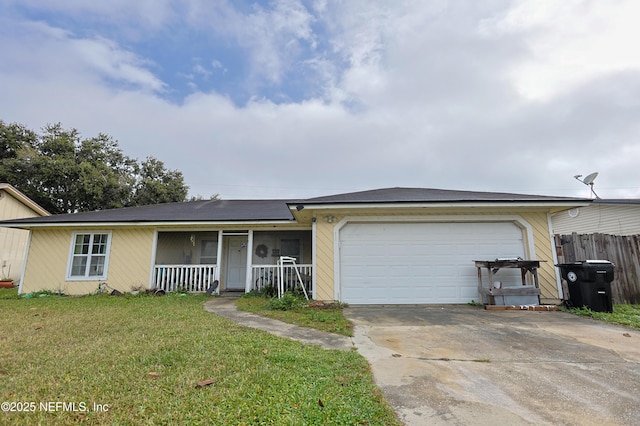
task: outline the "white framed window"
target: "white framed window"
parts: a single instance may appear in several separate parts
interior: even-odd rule
[[[72,238],[67,275],[67,280],[101,280],[106,279],[111,237],[111,232],[87,232],[85,233],[75,233]]]
[[[200,264],[217,264],[217,252],[218,244],[217,240],[201,240],[200,260]]]
[[[285,256],[292,257],[296,259],[296,263],[300,263],[301,259],[301,248],[300,239],[280,239],[280,255]]]

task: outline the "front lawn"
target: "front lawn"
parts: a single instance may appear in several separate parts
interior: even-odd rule
[[[258,293],[249,293],[242,296],[236,303],[238,309],[253,313],[270,318],[293,324],[348,336],[353,336],[353,325],[343,315],[341,305],[335,304],[326,305],[319,303],[310,304],[301,296],[294,296],[290,293],[285,293],[282,299],[266,297]]]
[[[0,424],[26,425],[39,424],[210,424],[239,425],[357,424],[376,425],[399,424],[373,382],[367,362],[356,351],[329,351],[238,325],[203,309],[204,296],[183,295],[119,297],[107,296],[68,297],[51,295],[26,299],[15,296],[15,290],[0,290],[0,402],[6,402],[0,415]]]

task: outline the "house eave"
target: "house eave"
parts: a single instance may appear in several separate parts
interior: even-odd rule
[[[28,229],[41,228],[105,228],[128,227],[183,227],[187,228],[200,227],[232,227],[241,228],[245,227],[287,225],[295,225],[298,223],[293,220],[267,220],[263,221],[152,221],[112,222],[49,222],[22,224],[10,223],[1,225],[8,228]]]
[[[5,191],[17,200],[30,209],[36,213],[41,216],[50,216],[49,212],[11,185],[7,183],[0,183],[0,191]]]
[[[317,210],[345,210],[383,208],[397,209],[442,208],[533,208],[567,208],[587,206],[592,203],[585,201],[558,201],[554,202],[544,201],[482,202],[471,202],[463,201],[461,202],[415,202],[387,203],[383,202],[375,203],[323,203],[319,204],[309,203],[303,203],[291,204],[290,207],[291,212],[300,211],[306,208]]]

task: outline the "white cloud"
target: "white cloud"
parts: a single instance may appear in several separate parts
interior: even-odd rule
[[[162,91],[165,85],[147,68],[149,63],[132,52],[123,49],[114,42],[101,37],[91,38],[75,37],[71,32],[39,22],[31,22],[15,25],[4,20],[5,30],[10,28],[22,36],[19,40],[11,38],[6,32],[2,40],[5,60],[2,69],[9,74],[19,69],[35,78],[44,78],[58,75],[65,79],[76,80],[98,81],[106,85],[116,84],[116,86],[124,84],[138,90]]]
[[[483,31],[503,37],[525,35],[529,51],[526,59],[514,65],[510,71],[511,78],[518,91],[528,99],[545,100],[574,89],[601,75],[628,70],[640,70],[640,56],[637,49],[637,41],[640,37],[640,28],[637,23],[637,18],[640,14],[640,3],[634,0],[619,0],[614,3],[582,0],[570,0],[546,2],[529,0],[521,2],[497,19],[484,21]]]
[[[228,71],[228,70],[223,64],[221,61],[215,59],[211,61],[211,65],[213,69],[217,70],[221,70],[223,73],[227,73]]]
[[[143,60],[133,53],[122,49],[112,41],[100,38],[94,39],[68,39],[62,41],[69,43],[71,48],[76,52],[79,60],[105,78],[133,85],[144,90],[159,91],[163,90],[165,84],[156,77],[153,73],[143,66],[148,65],[148,61]]]
[[[313,17],[300,0],[277,0],[269,3],[268,8],[255,3],[249,12],[244,13],[231,2],[225,1],[212,5],[211,2],[200,0],[186,0],[188,23],[203,28],[224,39],[232,39],[246,51],[248,60],[251,66],[251,84],[278,84],[282,82],[283,76],[295,66],[299,65],[297,61],[301,50],[316,47],[312,27]]]
[[[127,44],[105,35],[81,36],[48,24],[30,25],[2,22],[0,45],[6,60],[0,63],[0,119],[21,122],[33,128],[58,121],[89,136],[104,132],[114,135],[128,155],[143,158],[150,154],[184,173],[193,194],[209,195],[218,192],[225,198],[306,196],[387,186],[413,186],[585,196],[583,187],[572,175],[600,171],[596,188],[601,196],[640,195],[638,100],[640,96],[640,79],[636,72],[613,73],[623,69],[632,69],[636,51],[628,51],[627,62],[615,62],[608,52],[580,53],[585,43],[610,45],[611,27],[621,14],[610,10],[599,24],[590,5],[567,3],[571,10],[557,9],[563,25],[575,13],[574,27],[546,22],[551,13],[546,7],[529,13],[501,9],[503,2],[390,2],[382,1],[316,2],[307,10],[294,0],[241,10],[226,2],[183,1],[185,12],[171,24],[189,23],[185,30],[212,43],[211,52],[188,64],[193,93],[176,104],[163,99],[164,83],[155,74],[156,66]],[[220,41],[245,53],[257,86],[266,81],[287,93],[287,71],[301,71],[299,61],[316,72],[317,80],[309,80],[311,92],[325,94],[297,102],[277,102],[260,94],[241,107],[221,93],[197,91],[196,77],[228,70],[228,75],[238,71],[234,64],[213,50]],[[588,68],[568,84],[561,52],[572,53],[572,63],[598,53],[597,63],[615,63],[612,69]],[[535,92],[524,92],[528,70],[546,69],[548,78],[536,80]],[[577,24],[584,21],[588,28],[609,29],[588,34]],[[534,47],[543,41],[553,49],[536,53]],[[104,80],[121,82],[115,89]]]

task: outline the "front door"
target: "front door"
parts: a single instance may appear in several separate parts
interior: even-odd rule
[[[246,280],[247,254],[247,244],[248,240],[247,236],[228,236],[227,239],[226,265],[225,278],[225,290],[245,290]]]

